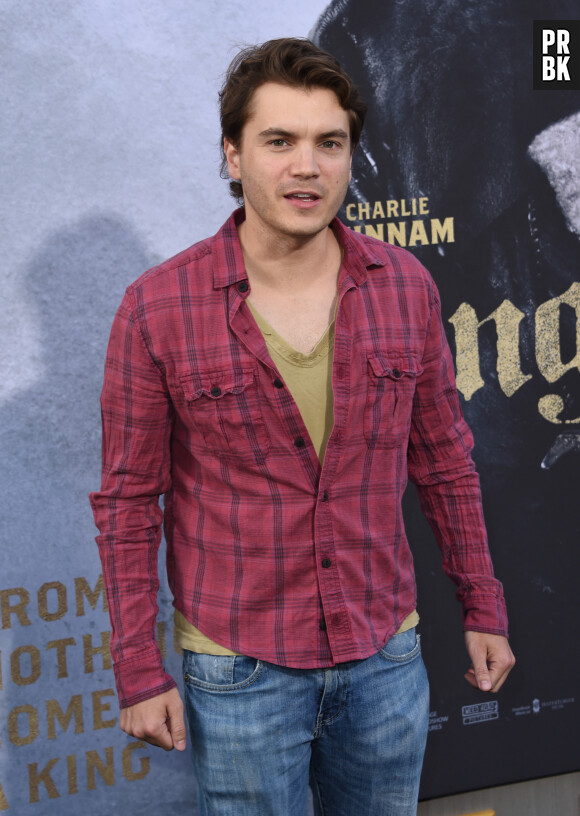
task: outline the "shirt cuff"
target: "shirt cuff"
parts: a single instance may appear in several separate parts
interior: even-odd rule
[[[462,605],[463,609],[463,631],[476,631],[508,637],[508,621],[505,601],[502,595],[495,596],[491,595],[483,596],[469,596],[463,599]]]
[[[137,656],[114,664],[114,672],[119,700],[120,708],[126,708],[170,690],[177,686],[176,682],[165,670],[162,663],[161,656],[158,649],[145,651]]]

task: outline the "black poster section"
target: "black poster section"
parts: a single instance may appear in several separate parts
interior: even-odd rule
[[[580,235],[565,207],[579,195],[580,133],[573,117],[580,111],[580,95],[574,90],[533,90],[533,19],[573,19],[578,3],[471,0],[341,0],[331,3],[315,28],[315,40],[336,55],[354,78],[370,106],[365,135],[354,162],[351,189],[341,216],[349,226],[411,249],[432,272],[442,296],[444,322],[455,358],[464,412],[476,438],[475,458],[480,472],[492,557],[507,596],[512,645],[518,661],[505,688],[490,696],[474,691],[462,678],[467,662],[453,586],[442,573],[438,550],[411,488],[405,497],[408,534],[416,563],[424,654],[432,685],[431,720],[421,797],[427,798],[580,769],[580,639],[577,604],[580,569]],[[528,148],[540,133],[543,140],[540,160]]]

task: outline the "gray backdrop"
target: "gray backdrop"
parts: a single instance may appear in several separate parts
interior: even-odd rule
[[[219,180],[217,94],[223,72],[239,47],[276,36],[307,35],[326,2],[301,0],[281,6],[260,0],[224,4],[211,0],[59,0],[55,2],[1,0],[0,19],[2,247],[0,341],[0,448],[3,459],[0,522],[1,548],[0,598],[2,618],[0,638],[0,808],[22,816],[113,812],[178,814],[194,792],[187,756],[137,746],[118,730],[112,670],[102,652],[109,624],[98,585],[100,569],[87,493],[99,485],[100,427],[98,402],[105,349],[112,318],[126,285],[147,268],[217,230],[232,208],[226,182]],[[178,660],[172,648],[169,599],[163,590],[161,601],[170,666],[177,671]]]

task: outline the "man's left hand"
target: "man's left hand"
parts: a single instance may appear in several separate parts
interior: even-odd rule
[[[465,641],[467,650],[472,662],[471,666],[465,675],[466,680],[475,688],[487,692],[495,692],[500,689],[515,663],[515,658],[512,652],[507,639],[502,636],[472,631],[465,631]]]

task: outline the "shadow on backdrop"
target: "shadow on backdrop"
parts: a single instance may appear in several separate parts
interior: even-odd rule
[[[3,405],[0,417],[0,445],[3,453],[2,506],[0,522],[3,562],[1,588],[24,587],[31,593],[30,626],[14,626],[3,634],[3,649],[34,643],[41,655],[42,684],[17,688],[7,682],[3,693],[6,712],[19,704],[32,702],[41,714],[46,700],[57,697],[62,702],[73,694],[94,689],[95,684],[114,685],[112,670],[101,673],[102,660],[95,658],[96,675],[84,673],[82,662],[82,634],[92,629],[109,629],[108,616],[102,612],[102,602],[88,618],[74,618],[74,577],[83,576],[93,588],[101,570],[95,538],[96,532],[87,494],[100,483],[100,394],[107,341],[113,317],[126,287],[152,264],[151,257],[131,227],[117,215],[92,214],[56,232],[40,246],[25,270],[22,289],[35,314],[41,314],[42,361],[44,373],[34,386]],[[170,755],[150,747],[150,776],[138,784],[127,782],[119,771],[112,789],[100,783],[96,792],[83,790],[79,764],[79,793],[68,799],[64,758],[50,773],[62,798],[51,801],[42,785],[40,791],[43,813],[76,814],[85,804],[91,809],[102,796],[102,810],[114,805],[131,810],[138,795],[140,814],[157,814],[161,805],[165,814],[178,816],[194,794],[195,784],[189,771],[189,757]],[[38,805],[29,804],[27,787],[22,784],[22,766],[33,760],[42,768],[53,753],[64,754],[115,743],[121,748],[131,740],[116,729],[92,732],[88,720],[82,746],[70,726],[65,734],[59,730],[58,746],[46,740],[41,716],[41,734],[32,744],[3,751],[2,784],[11,808],[20,813],[35,813]],[[35,603],[37,588],[48,582],[59,582],[67,587],[68,613],[62,620],[48,622],[39,619]],[[56,679],[54,652],[46,652],[46,642],[73,635],[77,645],[68,649],[68,679]],[[171,620],[170,597],[166,583],[162,582],[159,600],[162,619]],[[178,662],[168,643],[169,661],[174,672]],[[112,697],[111,709],[104,719],[116,716],[117,706]]]

